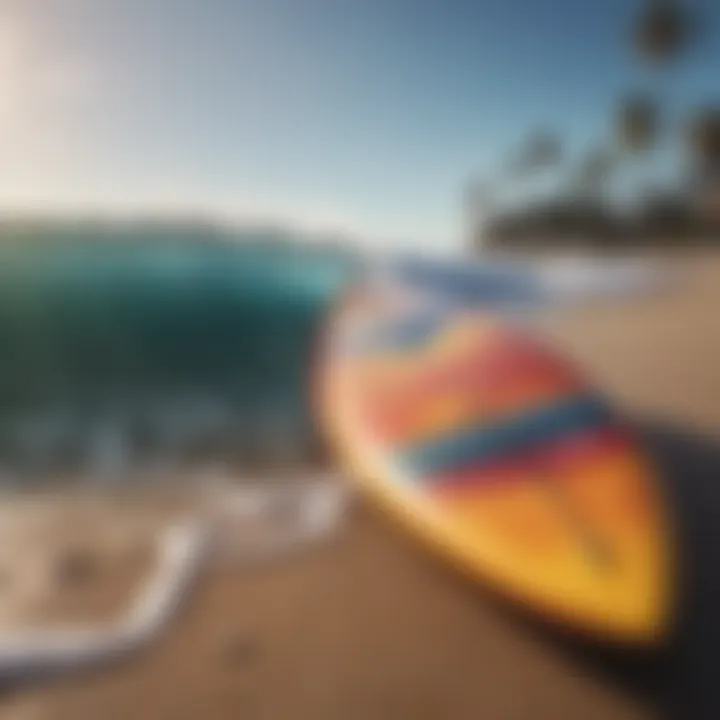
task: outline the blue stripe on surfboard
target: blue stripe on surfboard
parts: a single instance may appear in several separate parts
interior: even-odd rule
[[[352,354],[367,355],[388,352],[407,352],[414,349],[418,349],[429,342],[438,333],[449,319],[441,306],[382,326],[371,330],[349,343],[348,349]]]
[[[580,396],[529,412],[506,422],[493,426],[486,423],[470,427],[460,432],[404,449],[395,456],[404,467],[427,478],[463,470],[493,462],[573,434],[601,427],[607,424],[609,416],[606,406],[595,396]]]

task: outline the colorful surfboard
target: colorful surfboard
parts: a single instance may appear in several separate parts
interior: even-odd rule
[[[330,439],[354,478],[411,530],[443,552],[454,564],[549,618],[596,635],[632,642],[653,641],[666,630],[670,602],[668,530],[652,472],[633,438],[581,375],[530,336],[472,308],[454,310],[400,288],[381,292],[366,290],[349,297],[329,324],[320,371],[320,407]]]

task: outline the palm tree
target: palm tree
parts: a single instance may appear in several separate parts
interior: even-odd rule
[[[713,168],[717,169],[720,165],[720,108],[709,108],[699,112],[691,124],[689,138],[693,159],[697,165],[708,169]]]
[[[538,130],[532,133],[528,134],[515,153],[510,155],[502,169],[501,176],[506,183],[514,187],[519,193],[521,201],[527,201],[531,182],[553,170],[559,167],[563,154],[561,139],[555,134],[546,130]]]
[[[660,107],[651,94],[639,92],[627,96],[620,101],[615,117],[615,156],[612,163],[617,166],[624,162],[629,171],[629,176],[635,175],[633,184],[638,187],[647,187],[648,162],[660,136]]]
[[[658,104],[650,95],[643,93],[637,93],[627,97],[621,101],[616,120],[616,135],[619,147],[623,152],[631,154],[642,154],[651,150],[658,136],[660,113]]]
[[[466,187],[464,200],[465,212],[469,225],[470,245],[477,252],[482,244],[482,227],[489,217],[499,209],[502,194],[510,183],[523,183],[535,178],[541,173],[556,167],[562,158],[562,145],[558,136],[546,130],[538,130],[528,135],[516,152],[510,155],[506,161],[502,163],[496,173],[494,182],[474,177]]]
[[[626,129],[623,133],[625,150],[633,154],[644,154],[647,159],[651,150],[662,141],[665,134],[660,134],[660,115],[662,107],[663,124],[666,129],[677,122],[672,118],[670,78],[671,65],[677,65],[678,60],[694,39],[695,15],[683,0],[644,0],[644,8],[639,14],[633,28],[632,45],[636,56],[650,73],[645,77],[645,85],[655,85],[655,101],[647,91],[626,100],[619,124]]]
[[[582,158],[579,165],[571,175],[572,189],[575,196],[587,200],[599,200],[603,195],[609,180],[615,168],[616,158],[614,154],[610,149],[603,147],[590,149]]]
[[[521,177],[532,175],[536,173],[556,166],[562,160],[562,145],[559,138],[554,134],[545,130],[540,130],[528,136],[516,158],[511,163],[509,169]]]
[[[701,203],[711,202],[714,206],[716,202],[713,196],[718,194],[720,187],[720,108],[714,107],[705,109],[697,113],[690,123],[687,139],[690,156],[692,183],[701,199]]]
[[[633,31],[633,44],[638,57],[656,67],[665,66],[677,57],[689,43],[692,27],[690,15],[677,0],[646,0],[644,9],[638,18]]]

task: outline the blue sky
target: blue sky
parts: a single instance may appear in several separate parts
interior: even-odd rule
[[[449,249],[461,242],[461,188],[472,173],[491,174],[530,129],[545,127],[562,133],[572,153],[609,132],[608,112],[617,93],[642,81],[625,43],[625,30],[639,2],[624,0],[230,0],[6,0],[0,3],[0,203],[4,207],[105,210],[121,213],[144,209],[205,211],[226,218],[349,231],[375,244],[391,242]],[[701,62],[680,71],[671,89],[678,107],[716,91],[720,52],[706,45]]]

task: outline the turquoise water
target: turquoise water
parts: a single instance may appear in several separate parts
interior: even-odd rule
[[[180,240],[124,238],[83,239],[57,238],[28,244],[6,243],[0,251],[0,417],[5,427],[27,413],[38,416],[56,409],[88,415],[114,411],[130,412],[161,399],[206,396],[233,408],[236,423],[252,425],[260,414],[282,417],[284,424],[304,428],[310,421],[308,380],[317,332],[334,297],[359,270],[355,259],[296,246],[233,243],[186,238]]]

